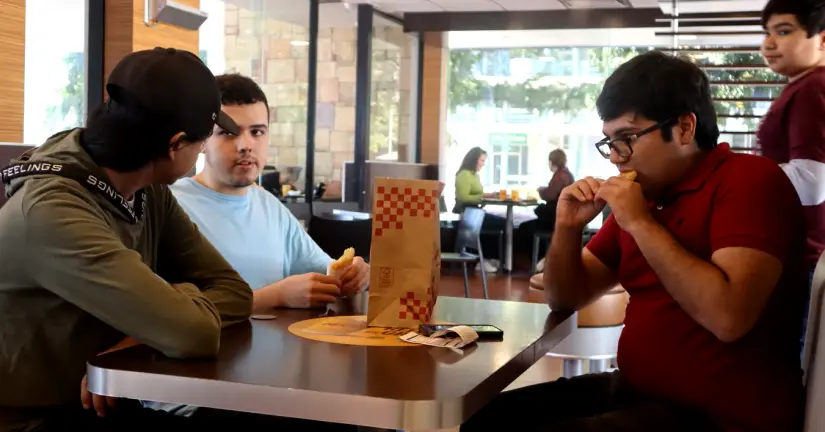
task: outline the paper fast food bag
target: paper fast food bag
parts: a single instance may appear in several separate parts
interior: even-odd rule
[[[430,322],[437,297],[437,288],[440,276],[440,242],[439,199],[444,185],[439,181],[382,178],[376,178],[374,192],[372,238],[370,257],[370,284],[367,322],[369,326],[418,328],[419,324]]]

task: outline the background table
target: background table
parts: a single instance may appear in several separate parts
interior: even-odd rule
[[[418,347],[364,347],[315,342],[292,335],[287,329],[292,322],[324,315],[324,311],[278,310],[276,320],[243,323],[225,330],[217,360],[187,361],[168,359],[153,349],[142,346],[95,357],[88,364],[88,387],[95,394],[334,422],[382,428],[414,430],[458,427],[575,329],[575,317],[570,314],[550,313],[547,305],[439,297],[434,319],[458,323],[493,324],[504,330],[504,341],[479,343],[465,348],[463,356],[444,348]],[[350,301],[340,303],[326,313],[345,315],[360,315],[366,302],[366,295],[361,295]]]
[[[508,272],[512,271],[513,245],[513,237],[514,223],[513,206],[525,207],[538,205],[538,201],[534,200],[522,200],[516,201],[509,199],[505,200],[489,198],[484,198],[481,205],[499,205],[506,206],[505,240],[504,257],[501,257],[503,269]]]

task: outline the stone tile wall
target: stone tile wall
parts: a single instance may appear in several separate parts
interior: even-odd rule
[[[259,83],[267,96],[270,107],[270,163],[280,168],[291,166],[306,167],[306,124],[308,69],[308,46],[293,44],[293,41],[308,41],[305,27],[264,17],[258,12],[247,10],[227,3],[225,19],[225,52],[227,72],[235,72],[250,76]],[[323,28],[319,30],[317,100],[315,144],[315,183],[341,179],[342,163],[352,160],[354,151],[356,64],[356,27],[348,28]],[[409,141],[411,40],[398,28],[378,28],[374,31],[379,42],[373,44],[373,106],[371,148],[371,159],[386,151],[386,146],[372,146],[391,134],[394,141],[393,150],[400,148],[399,159],[405,160]],[[387,104],[395,104],[392,129],[387,126],[388,121],[381,119],[381,113],[388,112]]]

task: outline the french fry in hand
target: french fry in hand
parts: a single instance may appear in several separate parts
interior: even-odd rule
[[[334,271],[342,269],[352,265],[355,255],[354,248],[347,248],[344,252],[342,256],[331,264],[330,269]]]
[[[352,264],[355,256],[354,248],[347,248],[341,257],[335,261],[332,262],[329,267],[328,274],[329,275],[334,277],[340,281],[345,274],[348,269]]]
[[[619,176],[627,179],[634,182],[637,176],[637,172],[635,171],[628,171],[624,172],[621,172]]]

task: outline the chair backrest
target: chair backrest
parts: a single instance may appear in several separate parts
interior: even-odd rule
[[[333,219],[325,217],[312,216],[308,231],[311,237],[322,250],[335,259],[341,256],[346,248],[353,247],[356,254],[368,262],[370,253],[372,230],[372,219],[355,219],[351,216],[344,216]]]
[[[825,348],[825,331],[822,327],[825,323],[822,317],[823,307],[823,292],[825,288],[825,252],[820,257],[815,269],[812,282],[805,343],[802,360],[803,378],[806,385],[807,398],[805,420],[805,431],[825,431],[825,410],[821,410],[825,403],[825,354],[817,361],[818,349],[820,343]]]
[[[486,212],[480,208],[468,207],[463,210],[456,237],[455,252],[462,252],[468,249],[476,250],[481,255],[480,240],[481,229]]]

